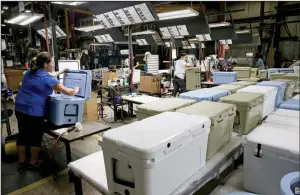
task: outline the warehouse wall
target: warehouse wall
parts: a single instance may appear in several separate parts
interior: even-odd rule
[[[252,17],[259,17],[260,15],[260,10],[261,2],[228,2],[227,5],[227,10],[234,10],[243,9],[247,10],[242,12],[232,13],[232,15],[233,19],[242,19]],[[279,46],[281,54],[281,59],[286,59],[291,60],[296,59],[298,54],[300,51],[300,43],[295,41],[281,41]],[[300,36],[300,24],[299,22],[297,23],[291,23],[287,24],[291,33],[292,36]],[[265,13],[265,15],[270,14],[276,14],[275,6],[277,6],[278,2],[265,2],[265,7],[264,11],[270,13]],[[288,37],[288,34],[283,26],[281,28],[281,37]],[[292,17],[287,17],[286,20],[288,21],[299,20],[300,16],[296,16]],[[236,24],[236,28],[239,28],[239,26],[245,26],[249,27],[251,25],[247,24]],[[260,26],[259,25],[259,23],[251,23],[252,27]],[[260,30],[257,29],[253,30],[254,35],[255,34],[259,32],[259,31]],[[275,22],[275,20],[271,21],[272,20],[265,20],[265,22]],[[294,2],[289,2],[286,4],[291,4]],[[241,52],[236,52],[239,53]]]

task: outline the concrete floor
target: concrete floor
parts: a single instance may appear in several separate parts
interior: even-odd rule
[[[42,195],[46,194],[59,195],[65,195],[74,194],[73,184],[69,183],[68,178],[68,174],[63,174],[65,175],[60,176],[57,182],[51,180],[41,185],[33,187],[33,188],[21,193],[16,194],[33,195]],[[228,179],[225,184],[217,187],[210,195],[222,195],[231,192],[243,192],[242,184],[243,176],[242,171],[242,167],[239,167],[239,169],[235,170]],[[88,139],[82,140],[77,141],[71,144],[72,151],[78,153],[82,156],[88,155],[100,150],[102,148],[99,146],[95,137],[89,137]],[[102,194],[93,189],[90,185],[83,181],[82,186],[83,184],[83,190],[85,195],[100,195]],[[17,133],[17,124],[16,119],[13,115],[10,119],[11,127],[13,129],[13,133]],[[119,123],[109,123],[112,129],[125,124]],[[112,117],[112,113],[109,109],[105,109],[107,114],[109,118]],[[2,132],[5,134],[6,127],[3,124],[2,128],[4,128]],[[14,107],[10,103],[9,107]],[[105,120],[109,122],[109,119]]]

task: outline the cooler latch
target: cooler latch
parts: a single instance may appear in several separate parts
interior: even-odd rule
[[[258,158],[262,158],[261,144],[257,144],[257,149],[256,147],[254,156]]]

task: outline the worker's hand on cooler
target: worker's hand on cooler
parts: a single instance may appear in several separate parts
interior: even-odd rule
[[[65,72],[66,72],[70,69],[66,68],[62,71]]]
[[[80,87],[75,87],[74,90],[74,95],[78,93],[80,89],[78,88]]]

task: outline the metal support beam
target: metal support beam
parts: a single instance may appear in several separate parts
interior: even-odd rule
[[[69,22],[68,9],[66,8],[64,9],[65,15],[65,25],[66,29],[65,29],[67,37],[66,38],[67,45],[67,49],[70,49],[70,45],[69,34]]]
[[[52,53],[54,57],[55,69],[55,71],[58,71],[58,58],[59,60],[58,48],[56,35],[56,31],[55,16],[56,10],[54,5],[52,10],[53,14],[51,12],[51,3],[49,3],[49,19],[50,23],[49,26],[51,26],[52,34]]]
[[[265,2],[263,1],[261,1],[260,12],[261,21],[260,24],[259,34],[261,41],[263,38],[263,28],[262,28],[264,24],[264,20],[263,17],[264,19],[264,14]],[[263,44],[262,44],[258,46],[257,50],[260,54],[262,52]]]
[[[70,15],[71,19],[71,39],[72,49],[75,49],[76,47],[76,42],[75,27],[75,14],[72,8]]]
[[[275,56],[275,68],[279,68],[280,66],[280,54],[279,49],[280,49],[279,45],[280,47],[279,41],[280,43],[280,33],[281,25],[276,25],[275,30],[274,40]],[[277,10],[276,21],[276,23],[281,23],[282,19],[283,19],[281,15],[279,10]],[[278,2],[278,6],[276,6],[280,9],[283,4],[283,2]]]
[[[219,11],[222,12],[226,12],[226,1],[221,1],[220,3],[220,7]],[[226,21],[226,14],[222,14],[224,15],[218,15],[218,22],[222,22]]]
[[[129,93],[132,93],[133,85],[133,80],[134,68],[133,53],[132,36],[132,30],[130,24],[128,27],[128,41],[129,57],[129,66],[131,71],[130,75],[129,86]]]

